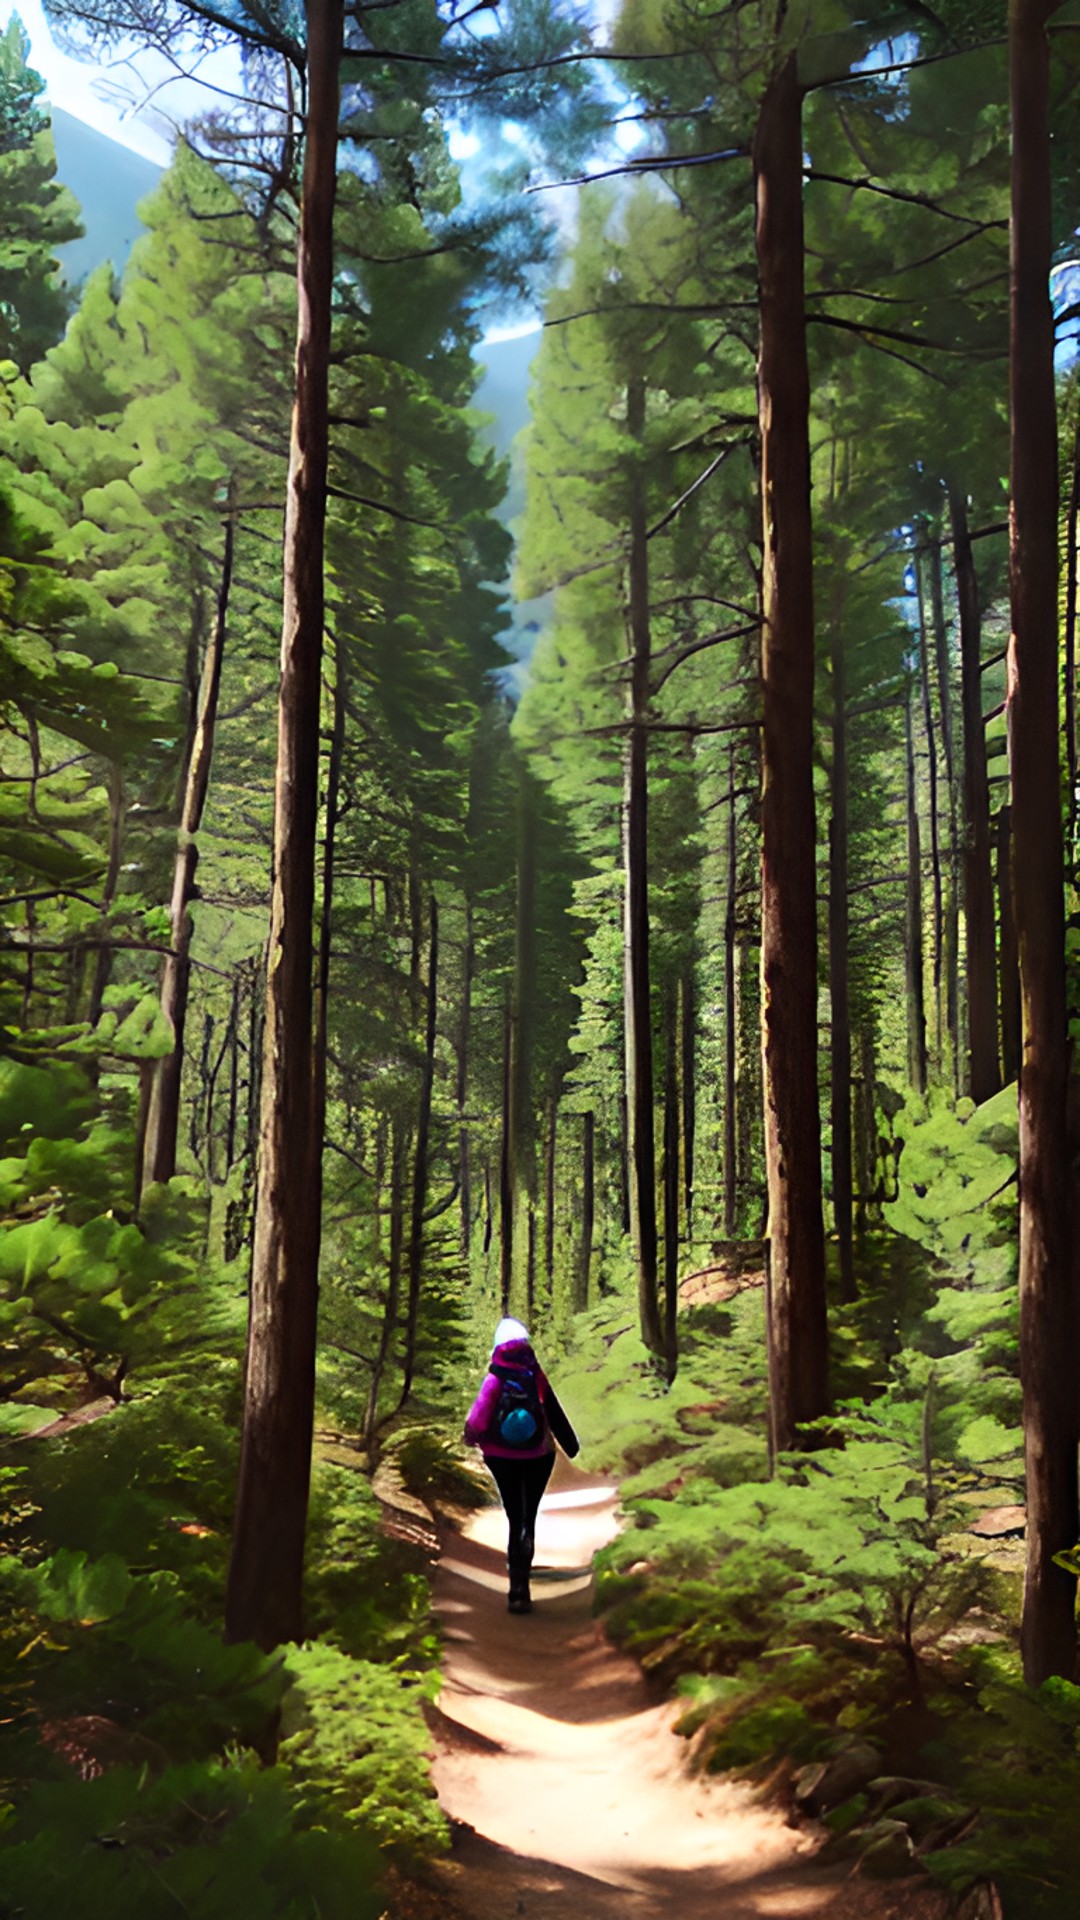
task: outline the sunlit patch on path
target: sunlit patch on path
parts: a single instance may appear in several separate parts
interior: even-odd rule
[[[513,1617],[505,1611],[505,1523],[500,1509],[485,1510],[448,1544],[436,1579],[435,1602],[445,1635],[445,1683],[436,1716],[435,1782],[442,1805],[455,1824],[454,1858],[445,1870],[448,1895],[461,1912],[479,1920],[511,1920],[517,1913],[558,1920],[686,1920],[794,1920],[818,1914],[852,1920],[936,1920],[942,1905],[929,1889],[844,1882],[812,1865],[815,1838],[795,1830],[739,1783],[688,1777],[683,1743],[670,1732],[675,1709],[654,1696],[637,1666],[608,1643],[591,1613],[591,1557],[618,1529],[614,1490],[577,1474],[561,1460],[538,1518],[533,1614]]]

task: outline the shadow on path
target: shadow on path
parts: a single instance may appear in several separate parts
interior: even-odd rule
[[[538,1519],[533,1613],[522,1617],[506,1613],[505,1524],[501,1509],[485,1510],[446,1542],[435,1583],[435,1605],[445,1637],[444,1688],[433,1716],[435,1788],[455,1830],[452,1858],[441,1870],[449,1897],[468,1920],[693,1920],[802,1920],[818,1914],[837,1920],[940,1920],[943,1898],[925,1885],[880,1885],[815,1868],[813,1836],[793,1829],[741,1783],[688,1775],[683,1744],[670,1730],[677,1709],[656,1695],[637,1666],[608,1643],[592,1614],[592,1556],[618,1529],[614,1486],[579,1473],[560,1457]]]

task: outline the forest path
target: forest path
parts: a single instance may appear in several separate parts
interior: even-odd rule
[[[683,1743],[670,1729],[678,1708],[657,1699],[637,1665],[610,1645],[592,1614],[592,1555],[617,1532],[617,1491],[610,1482],[580,1474],[560,1456],[538,1519],[531,1616],[506,1613],[505,1521],[500,1507],[482,1511],[445,1543],[433,1599],[445,1635],[444,1685],[435,1715],[435,1783],[443,1809],[456,1825],[452,1859],[439,1870],[450,1901],[467,1920],[800,1920],[819,1915],[850,1920],[939,1920],[943,1898],[924,1884],[899,1882],[887,1886],[814,1865],[815,1838],[791,1828],[739,1782],[689,1776]]]

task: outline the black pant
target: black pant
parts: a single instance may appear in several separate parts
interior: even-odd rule
[[[533,1555],[535,1521],[540,1501],[552,1471],[555,1457],[553,1451],[539,1457],[513,1459],[488,1456],[486,1463],[494,1476],[509,1521],[508,1566],[512,1589],[527,1586]]]

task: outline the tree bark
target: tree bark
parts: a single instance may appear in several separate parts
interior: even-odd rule
[[[199,857],[198,837],[209,785],[233,566],[235,520],[231,512],[226,516],[224,547],[214,627],[203,659],[197,697],[195,725],[190,743],[179,825],[170,906],[170,953],[163,962],[160,995],[161,1010],[173,1033],[173,1051],[153,1066],[140,1161],[139,1193],[152,1182],[167,1182],[175,1174],[184,1055],[185,1022],[191,970],[190,953],[193,925],[190,911]]]
[[[849,810],[846,697],[846,676],[841,623],[838,608],[833,619],[831,655],[833,707],[832,726],[832,811],[829,842],[829,931],[831,1164],[834,1226],[837,1238],[840,1300],[848,1304],[856,1298],[853,1235],[852,1167],[852,1047],[850,991],[848,873],[849,861]]]
[[[929,640],[925,616],[922,553],[916,550],[915,567],[919,621],[919,656],[923,717],[927,743],[933,932],[933,978],[934,982],[936,1046],[939,1068],[943,1052],[943,1014],[942,997],[943,963],[945,951],[942,868],[940,842],[937,747],[933,711]],[[942,675],[942,661],[939,647],[939,687],[942,704],[942,733],[947,788],[951,808],[952,786],[952,763],[944,702],[947,697],[947,677]],[[909,795],[914,795],[914,740],[909,738]],[[931,575],[936,581],[937,601],[941,598],[940,548],[935,547],[936,572]],[[916,838],[920,837],[916,810]],[[922,937],[920,920],[920,954]]]
[[[284,586],[271,915],[267,977],[260,1143],[240,1471],[226,1603],[226,1628],[231,1639],[252,1638],[266,1649],[302,1635],[302,1578],[313,1430],[323,1117],[316,1109],[312,1015],[313,924],[323,627],[333,233],[343,0],[307,0],[307,120],[299,231],[297,351],[284,539]]]
[[[652,1025],[650,983],[648,874],[648,788],[647,731],[651,646],[647,533],[644,489],[640,469],[635,465],[630,488],[629,616],[631,665],[624,771],[624,859],[625,881],[624,954],[625,1033],[631,1229],[637,1275],[639,1319],[643,1343],[660,1358],[665,1350],[658,1298],[658,1254]],[[636,442],[641,440],[645,422],[645,381],[639,375],[627,386],[627,430]]]
[[[682,1129],[683,1190],[686,1234],[689,1241],[693,1230],[693,1212],[696,1130],[696,1066],[697,1012],[694,956],[692,952],[687,955],[680,981],[680,1082]]]
[[[458,1149],[460,1200],[460,1231],[462,1256],[468,1262],[471,1242],[472,1211],[470,1139],[467,1115],[467,1099],[472,1017],[472,987],[476,962],[474,918],[472,900],[467,896],[465,906],[465,935],[462,974],[462,994],[457,1056],[456,1101],[458,1120]]]
[[[533,1060],[536,1024],[536,897],[537,863],[536,799],[530,774],[522,763],[518,770],[518,819],[514,981],[512,1003],[509,1126],[509,1166],[511,1189],[511,1244],[515,1261],[524,1253],[527,1313],[532,1311],[535,1276],[536,1149],[533,1082]],[[524,1217],[524,1249],[518,1246]]]
[[[340,815],[340,792],[345,740],[348,689],[348,667],[344,644],[339,636],[335,643],[333,720],[327,774],[325,838],[324,842],[315,1008],[314,1093],[315,1113],[325,1116],[327,1076],[329,997],[337,827]]]
[[[429,1141],[434,1079],[438,999],[439,924],[437,903],[433,894],[430,900],[427,983],[425,1001],[425,1034],[416,1128],[407,1265],[408,1284],[402,1388],[399,1405],[404,1406],[410,1397],[416,1367],[418,1326],[424,1251],[424,1217],[429,1175]]]
[[[906,768],[907,869],[905,923],[905,974],[907,1025],[907,1055],[908,1077],[914,1090],[921,1095],[926,1091],[926,1044],[923,957],[923,922],[921,855],[910,691],[905,710]]]
[[[994,898],[991,859],[988,774],[981,692],[981,626],[977,583],[964,495],[958,486],[950,483],[949,496],[959,608],[963,734],[963,804],[964,822],[962,864],[967,966],[968,1054],[967,1093],[979,1105],[999,1090]]]
[[[737,1146],[736,1105],[737,1070],[736,943],[737,859],[735,780],[735,752],[733,743],[729,750],[728,796],[727,892],[724,927],[724,1016],[725,1020],[723,1126],[723,1216],[725,1238],[734,1239],[737,1217]]]
[[[825,1415],[829,1397],[820,1128],[818,1097],[816,846],[813,771],[814,635],[809,436],[809,384],[805,335],[801,102],[793,53],[772,78],[760,109],[753,144],[760,313],[758,380],[763,518],[762,601],[762,1037],[769,1248],[770,1390],[772,1440],[777,1450],[796,1445],[800,1424]]]
[[[949,886],[945,894],[943,940],[939,972],[944,978],[945,1029],[949,1039],[954,1082],[959,1092],[960,1028],[959,957],[959,913],[960,877],[958,811],[954,743],[952,677],[948,632],[945,617],[942,572],[942,542],[936,536],[923,551],[929,561],[931,609],[941,724],[941,746],[945,772],[949,838]],[[935,990],[938,997],[938,1056],[942,1062],[940,993],[942,980],[935,970]]]
[[[501,1312],[504,1317],[510,1314],[513,1271],[513,1234],[512,1123],[512,1009],[508,994],[504,1008],[503,1055],[503,1090],[499,1169],[500,1283]],[[489,1198],[489,1222],[491,1216]]]
[[[677,1324],[680,1181],[679,1156],[680,1125],[679,1118],[677,985],[670,983],[665,996],[663,1127],[664,1265],[664,1318],[663,1322],[665,1377],[670,1385],[676,1376],[678,1360]]]
[[[1004,804],[997,815],[996,848],[996,874],[1000,931],[999,940],[999,995],[1003,1078],[1006,1085],[1019,1079],[1021,1051],[1021,1012],[1017,941],[1011,878],[1012,809]]]
[[[1075,1578],[1052,1563],[1054,1553],[1075,1546],[1078,1531],[1077,1422],[1075,1395],[1076,1313],[1072,1290],[1067,1133],[1067,1062],[1057,624],[1058,512],[1052,310],[1050,305],[1051,225],[1048,20],[1054,7],[1045,0],[1010,0],[1009,34],[1012,177],[1010,303],[1011,536],[1010,571],[1012,630],[1009,646],[1007,707],[1014,838],[1012,870],[1021,984],[1022,1060],[1020,1079],[1019,1243],[1020,1345],[1027,1486],[1026,1568],[1021,1635],[1025,1679],[1032,1686],[1055,1674],[1071,1679],[1076,1653]]]
[[[1068,826],[1070,842],[1075,831],[1077,812],[1076,664],[1077,597],[1078,539],[1078,521],[1080,517],[1080,410],[1078,410],[1072,458],[1072,466],[1067,513],[1065,550],[1066,584],[1064,651],[1064,693],[1065,715],[1064,724],[1068,781]]]

